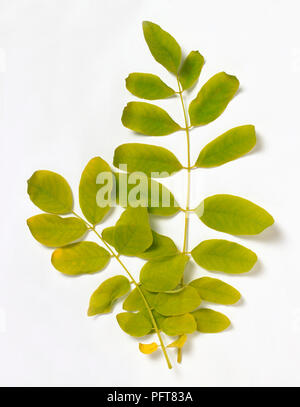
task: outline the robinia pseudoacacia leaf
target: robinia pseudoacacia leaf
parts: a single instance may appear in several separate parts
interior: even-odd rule
[[[88,311],[88,316],[93,316],[99,314],[108,313],[111,311],[113,303],[119,298],[126,294],[130,289],[130,284],[128,279],[122,275],[118,275],[110,278],[104,281],[94,292],[91,296]]]
[[[119,313],[116,317],[120,327],[123,331],[132,336],[137,337],[141,337],[147,335],[152,329],[152,325],[150,321],[140,312],[136,313],[125,312]]]
[[[145,303],[142,296],[141,297],[139,289],[135,288],[134,288],[129,294],[123,303],[123,309],[127,311],[144,311],[146,307],[145,308]],[[150,292],[147,290],[141,285],[139,287],[143,294],[146,300],[151,307],[153,307],[157,293]]]
[[[148,21],[143,21],[143,28],[144,36],[151,53],[156,61],[162,65],[173,74],[176,74],[179,68],[181,61],[181,49],[179,45],[175,39],[171,35],[165,31],[158,25]]]
[[[115,167],[120,168],[120,165],[127,164],[127,169],[128,173],[141,171],[148,176],[156,178],[165,177],[169,176],[182,169],[182,165],[171,151],[161,147],[138,143],[129,143],[127,144],[123,144],[115,149],[113,162]]]
[[[34,172],[28,182],[28,187],[27,191],[32,202],[43,211],[54,214],[66,214],[71,212],[73,208],[73,198],[71,188],[65,179],[60,175],[54,172],[43,170]]]
[[[147,354],[151,354],[155,352],[158,348],[158,347],[157,343],[153,342],[154,343],[146,344],[139,343],[139,349],[142,353]]]
[[[162,292],[158,294],[155,300],[154,308],[158,312],[163,315],[168,316],[178,315],[190,312],[196,309],[201,303],[201,299],[196,289],[190,286],[186,286],[180,290],[172,293],[166,293]]]
[[[87,231],[87,226],[82,220],[74,217],[63,218],[57,215],[45,214],[40,214],[32,217],[27,220],[27,224],[34,238],[40,243],[49,247],[57,247],[64,246],[71,243],[84,236]]]
[[[144,73],[131,73],[126,79],[126,88],[134,95],[140,98],[151,100],[164,99],[171,96],[175,94],[174,90],[168,86],[156,75]]]
[[[187,335],[185,334],[182,335],[177,339],[171,343],[166,347],[170,348],[179,348],[179,349],[183,347],[187,339]]]
[[[255,253],[249,249],[237,243],[221,239],[210,239],[202,242],[192,250],[191,254],[197,264],[198,264],[205,269],[211,271],[219,271],[227,273],[234,273],[232,274],[244,273],[250,271],[257,261],[257,257]]]
[[[140,274],[140,280],[144,287],[148,290],[154,292],[161,292],[165,291],[172,290],[179,284],[182,278],[186,264],[189,260],[189,256],[181,254],[171,257],[164,258],[157,260],[151,260],[146,263],[142,268]]]
[[[105,249],[94,242],[84,241],[57,249],[53,252],[51,260],[54,267],[61,272],[68,275],[79,275],[89,273],[94,273],[103,269],[107,264],[111,256]]]
[[[215,75],[210,79],[206,83],[201,89],[195,99],[190,103],[189,112],[190,119],[193,126],[198,126],[210,123],[221,115],[239,88],[239,81],[235,76],[229,75],[224,72],[222,72]]]
[[[169,115],[166,111],[159,107],[155,105],[149,103],[141,102],[129,102],[123,111],[122,118],[122,122],[124,126],[134,131],[145,135],[152,136],[165,136],[175,132],[181,129],[181,128]]]
[[[230,320],[223,314],[219,312],[210,309],[204,308],[199,309],[199,310],[192,312],[192,314],[196,321],[197,325],[197,331],[204,333],[217,333],[222,331],[228,328],[230,324]]]
[[[101,174],[106,174],[107,176],[112,175],[110,167],[101,157],[95,157],[89,161],[82,174],[79,187],[79,201],[82,212],[88,221],[93,225],[97,225],[110,210],[110,196],[112,189],[112,177],[111,179],[111,185],[107,185],[107,197],[106,201],[104,195],[100,200],[98,192],[100,188],[104,188],[101,178]]]
[[[255,146],[256,142],[255,129],[253,125],[244,125],[232,129],[221,135],[205,146],[200,153],[195,165],[198,167],[206,168],[219,166],[230,161],[237,159],[250,151]]]
[[[115,247],[118,253],[126,255],[136,255],[146,250],[151,245],[153,240],[152,233],[149,222],[149,216],[146,208],[142,207],[134,208],[128,207],[122,214],[115,226],[114,237]]]
[[[236,235],[253,235],[258,234],[274,223],[273,217],[265,210],[259,206],[243,198],[232,195],[220,194],[206,198],[198,207],[195,211],[198,215],[200,220],[209,227],[218,231]]]
[[[198,292],[202,300],[212,302],[219,304],[228,305],[234,304],[239,300],[241,296],[238,290],[226,283],[218,279],[209,277],[201,277],[189,283],[189,285],[195,288]]]
[[[204,63],[204,59],[202,55],[197,51],[191,51],[184,61],[180,69],[179,74],[179,80],[181,84],[183,90],[189,89],[191,87],[195,84],[199,77]]]

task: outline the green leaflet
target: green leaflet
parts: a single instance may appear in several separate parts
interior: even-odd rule
[[[190,286],[185,286],[182,290],[171,293],[159,293],[156,298],[154,307],[156,311],[163,315],[168,316],[178,315],[187,313],[192,311],[196,309],[201,303],[201,299],[198,294],[197,290]]]
[[[142,268],[140,274],[140,280],[144,287],[148,290],[154,292],[160,292],[167,291],[175,289],[180,282],[182,278],[184,271],[186,263],[189,261],[189,257],[187,255],[179,254],[172,257],[165,258],[158,260],[151,260],[146,263]]]
[[[132,290],[125,300],[123,304],[123,309],[127,311],[145,311],[145,303],[138,289],[136,288]],[[143,286],[139,286],[146,300],[150,306],[153,306],[157,293],[153,293],[146,290]]]
[[[178,249],[172,239],[166,236],[159,234],[152,230],[153,241],[150,247],[145,251],[135,255],[141,258],[147,260],[157,259],[165,257],[172,256],[178,253]],[[102,232],[102,236],[105,241],[114,247],[115,247],[115,243],[114,238],[115,226],[106,228]]]
[[[27,224],[34,238],[40,243],[49,247],[60,247],[71,243],[84,236],[87,231],[87,227],[83,221],[74,217],[63,218],[57,215],[43,214],[39,214],[28,219]]]
[[[161,325],[161,327],[162,331],[171,336],[187,334],[190,334],[194,332],[197,328],[197,326],[196,322],[194,318],[191,314],[187,313],[187,314],[171,317],[165,318]]]
[[[202,55],[197,51],[191,51],[183,63],[179,73],[179,80],[182,86],[182,90],[188,89],[194,85],[198,79],[200,75],[202,68],[204,64],[204,59]]]
[[[142,253],[138,254],[138,258],[139,257],[146,260],[153,260],[176,255],[178,252],[178,250],[175,244],[172,239],[166,236],[159,234],[156,232],[152,230],[153,241],[152,244],[147,250]]]
[[[68,275],[77,275],[96,272],[102,270],[107,264],[111,256],[104,248],[93,242],[88,241],[84,241],[61,248],[56,249],[53,253],[51,260],[54,267],[61,272]]]
[[[71,212],[73,208],[73,198],[71,188],[65,179],[60,175],[54,172],[44,170],[40,170],[33,173],[30,179],[27,181],[28,185],[27,191],[32,202],[43,211],[55,214],[66,214]]]
[[[134,208],[128,207],[122,214],[119,220],[117,221],[114,234],[115,247],[118,253],[125,255],[136,255],[146,250],[151,245],[153,240],[152,233],[149,222],[149,216],[146,208],[140,207]]]
[[[143,21],[143,28],[144,36],[151,53],[156,61],[162,65],[173,74],[176,74],[179,68],[181,61],[181,50],[179,45],[176,41],[170,34],[165,31],[158,25],[148,21]]]
[[[273,217],[266,211],[262,208],[248,200],[233,195],[219,194],[206,198],[198,207],[195,211],[202,222],[209,227],[218,231],[238,235],[253,235],[261,233],[265,229],[274,223]]]
[[[218,166],[238,158],[249,152],[256,144],[255,127],[252,125],[244,125],[232,129],[221,135],[204,147],[200,153],[195,165],[198,167],[202,167],[206,168]]]
[[[249,272],[255,264],[257,260],[257,257],[255,253],[249,249],[237,243],[221,239],[210,239],[202,242],[192,250],[191,254],[198,265],[209,271],[218,271],[235,274]]]
[[[169,97],[175,94],[174,90],[168,86],[156,75],[144,73],[131,73],[126,79],[126,88],[134,95],[140,98],[151,100],[164,99]]]
[[[222,72],[215,75],[204,84],[197,96],[190,104],[189,109],[189,113],[191,125],[198,126],[207,124],[211,122],[221,115],[239,88],[239,80],[234,76],[229,75],[224,72]]]
[[[152,329],[152,325],[150,321],[140,312],[136,313],[122,312],[124,313],[119,313],[116,317],[119,325],[124,332],[132,336],[137,337],[141,337],[147,335]]]
[[[141,102],[129,102],[125,108],[124,108],[121,120],[123,125],[129,129],[142,134],[149,136],[165,136],[175,132],[181,129],[181,128],[169,115],[166,111],[159,107],[155,105],[149,103]]]
[[[148,207],[148,212],[151,214],[161,216],[171,216],[179,212],[180,210],[179,206],[175,199],[173,194],[164,186],[156,181],[148,178],[146,184],[144,181],[145,175],[139,186],[136,186],[129,183],[130,175],[119,173],[115,173],[116,185],[116,202],[121,206],[125,207],[130,206],[135,207],[140,205]],[[120,192],[120,183],[122,187]]]
[[[89,161],[82,174],[79,187],[79,199],[81,210],[88,221],[94,225],[98,224],[109,211],[110,209],[110,201],[113,184],[112,173],[110,167],[104,160],[99,157],[95,157]],[[105,175],[108,183],[105,187],[103,186],[104,181],[100,178]],[[107,194],[103,196],[100,190],[102,187],[107,189]],[[107,197],[105,201],[105,196]]]
[[[204,333],[217,333],[222,331],[228,328],[230,324],[230,320],[223,314],[210,309],[202,308],[192,313],[192,314],[196,321],[197,325],[197,331]]]
[[[110,278],[104,281],[94,292],[91,296],[88,311],[88,316],[93,316],[99,314],[109,313],[111,311],[113,303],[119,298],[125,295],[130,289],[130,284],[128,279],[122,275],[118,275]]]
[[[224,282],[218,279],[207,277],[203,277],[192,281],[189,285],[195,288],[200,296],[202,300],[216,303],[226,305],[230,305],[234,304],[239,300],[241,296],[239,292],[235,288]]]
[[[117,147],[114,154],[114,158],[113,162],[115,167],[120,168],[120,165],[127,165],[127,169],[128,173],[141,171],[148,176],[156,178],[165,177],[169,176],[182,169],[182,165],[171,151],[161,147],[137,143],[127,143],[129,144],[124,144]]]

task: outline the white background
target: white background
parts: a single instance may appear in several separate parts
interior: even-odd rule
[[[300,3],[296,0],[226,0],[117,0],[48,0],[0,0],[0,59],[1,217],[0,314],[0,385],[139,386],[284,386],[300,384],[300,314],[299,225],[300,71]],[[40,212],[30,201],[26,192],[26,181],[36,169],[49,169],[64,175],[72,186],[78,208],[77,188],[81,172],[90,158],[99,155],[110,163],[116,145],[132,141],[158,144],[172,150],[185,163],[186,145],[183,131],[163,138],[140,137],[121,126],[120,118],[125,102],[135,99],[125,90],[124,79],[131,71],[156,73],[173,87],[175,79],[154,61],[143,39],[141,24],[142,20],[150,20],[159,24],[176,38],[185,52],[198,49],[205,57],[206,63],[198,85],[187,98],[192,99],[200,87],[211,75],[223,70],[238,77],[241,83],[241,90],[222,116],[210,125],[192,131],[192,162],[207,142],[234,126],[250,123],[257,125],[258,145],[248,156],[218,168],[193,172],[192,206],[196,205],[206,196],[217,193],[235,194],[249,199],[266,208],[276,219],[276,225],[257,237],[232,239],[256,251],[260,260],[251,273],[245,276],[220,276],[241,291],[244,299],[238,305],[230,307],[218,306],[212,307],[226,313],[232,321],[232,328],[222,334],[210,335],[192,335],[184,351],[182,366],[176,366],[174,353],[170,352],[175,368],[169,371],[160,355],[146,356],[139,353],[137,341],[120,331],[113,314],[88,319],[86,311],[90,295],[104,279],[121,271],[113,261],[107,269],[97,274],[73,278],[64,277],[50,265],[50,251],[34,241],[26,226],[26,218]],[[168,233],[181,247],[184,221],[182,215],[153,223],[157,230]],[[189,247],[193,247],[203,239],[226,236],[205,227],[196,217],[192,217]],[[166,181],[184,206],[185,176],[183,172]],[[177,121],[184,123],[178,99],[156,102],[166,108]],[[124,259],[136,277],[142,263],[132,259]],[[195,265],[187,272],[190,277],[207,275]],[[121,212],[116,209],[103,226],[112,225]]]

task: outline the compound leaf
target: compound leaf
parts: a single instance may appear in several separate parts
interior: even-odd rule
[[[126,333],[132,336],[137,337],[141,337],[146,335],[151,332],[152,328],[152,323],[140,312],[136,313],[122,312],[124,313],[119,313],[116,317],[120,327]]]
[[[79,187],[79,201],[82,212],[88,221],[94,225],[98,224],[109,211],[110,209],[110,205],[111,193],[113,185],[112,180],[112,173],[110,167],[104,160],[99,157],[95,157],[89,161],[82,174]],[[102,186],[103,188],[107,188],[106,200],[105,198],[105,194],[99,194],[101,188],[101,184],[103,183],[102,176],[107,180],[107,187]]]
[[[262,208],[246,199],[231,195],[223,194],[219,194],[206,198],[198,207],[195,211],[202,222],[209,227],[218,231],[238,235],[253,235],[261,233],[265,229],[274,223],[273,217],[266,211]]]
[[[234,76],[229,75],[224,72],[222,72],[215,75],[210,79],[204,85],[200,90],[196,98],[190,103],[189,110],[189,114],[191,122],[191,125],[196,126],[208,124],[220,116],[239,88],[239,80]]]
[[[54,267],[61,272],[68,275],[77,275],[96,272],[102,270],[107,264],[110,258],[108,251],[94,242],[84,241],[61,248],[56,249],[53,253],[51,260]]]
[[[152,74],[142,73],[131,73],[126,79],[126,88],[134,95],[140,98],[151,100],[164,99],[169,97],[175,94],[175,91],[164,83],[158,76]]]
[[[179,254],[172,257],[165,258],[158,260],[151,260],[146,263],[142,268],[140,274],[140,280],[144,287],[148,290],[154,292],[161,292],[165,291],[172,290],[178,285],[182,278],[184,271],[185,266],[189,259],[187,255]]]
[[[246,125],[242,126],[236,127],[224,133],[208,144],[203,148],[196,162],[195,166],[206,168],[219,166],[230,161],[237,159],[250,151],[255,146],[256,142],[255,127],[252,125]]]
[[[193,316],[191,314],[187,313],[187,314],[176,316],[165,318],[161,326],[162,331],[171,336],[187,334],[191,334],[192,333],[197,329],[197,325],[195,320]]]
[[[82,237],[87,232],[87,227],[83,220],[73,217],[63,218],[57,215],[43,214],[39,214],[28,219],[27,224],[34,238],[40,243],[49,247],[58,247],[67,245]]]
[[[150,177],[158,178],[163,177],[167,177],[182,169],[182,165],[171,151],[161,147],[138,143],[127,143],[129,144],[124,144],[117,147],[114,153],[114,158],[113,163],[115,167],[121,168],[120,166],[126,165],[128,173],[140,171]]]
[[[127,311],[145,311],[146,307],[145,308],[145,303],[141,295],[139,290],[136,288],[132,290],[123,303],[123,309]],[[151,307],[153,306],[157,293],[150,292],[147,290],[141,285],[140,284],[140,289],[142,292],[146,300]]]
[[[180,70],[179,75],[179,80],[182,86],[182,89],[185,90],[191,87],[195,84],[199,77],[204,63],[204,59],[202,55],[197,51],[191,51],[184,61]]]
[[[201,299],[196,289],[190,286],[185,286],[182,290],[171,293],[159,293],[156,298],[154,307],[156,311],[163,315],[168,316],[178,315],[187,313],[192,311],[198,307],[201,303]]]
[[[240,299],[241,295],[238,290],[226,283],[218,279],[214,278],[207,277],[203,277],[192,281],[189,285],[195,288],[200,296],[202,300],[213,302],[218,304],[229,305],[235,304]]]
[[[133,193],[137,187],[130,182],[130,176],[135,174],[130,175],[119,173],[115,173],[116,187],[116,202],[121,206],[126,207],[130,206],[131,207],[143,206],[147,207],[150,214],[161,216],[171,216],[179,212],[180,208],[173,194],[163,185],[152,179],[147,178],[145,174],[136,194]]]
[[[144,251],[151,245],[153,240],[152,233],[149,222],[149,216],[146,208],[142,207],[132,208],[128,207],[122,214],[116,224],[114,236],[115,247],[119,254],[128,255],[135,255]]]
[[[202,242],[192,250],[191,254],[198,265],[209,271],[218,271],[235,274],[244,273],[250,271],[257,261],[257,257],[255,253],[249,249],[237,243],[221,239],[210,239]]]
[[[176,348],[180,348],[179,349],[183,347],[187,339],[187,335],[185,334],[182,335],[176,340],[168,345],[167,348],[172,348],[172,347]]]
[[[145,344],[139,343],[139,348],[140,352],[144,353],[145,354],[151,354],[155,352],[158,348],[158,344],[154,342],[153,343],[147,344]]]
[[[149,103],[141,102],[129,102],[123,111],[122,118],[122,124],[129,129],[145,135],[152,136],[163,136],[168,135],[177,131],[181,129],[181,128],[169,115],[166,111],[159,107],[155,105]]]
[[[217,333],[222,331],[228,328],[230,324],[230,320],[223,314],[207,308],[203,308],[193,312],[192,314],[196,321],[197,325],[197,331],[204,333]]]
[[[156,61],[162,65],[169,71],[174,74],[176,74],[179,68],[181,61],[181,49],[179,45],[175,39],[171,35],[165,31],[158,25],[148,21],[143,21],[143,30],[145,39],[152,55]]]
[[[27,191],[31,200],[37,207],[46,212],[54,214],[66,214],[71,212],[73,208],[73,198],[71,189],[64,177],[54,172],[43,170],[35,171],[28,181],[27,180],[28,186]]]
[[[113,303],[119,298],[125,295],[130,289],[130,285],[129,280],[125,277],[121,275],[117,275],[106,280],[95,290],[90,299],[88,311],[88,316],[93,316],[99,314],[109,313],[111,311]]]

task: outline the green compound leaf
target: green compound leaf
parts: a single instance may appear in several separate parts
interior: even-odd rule
[[[275,222],[273,218],[267,211],[248,200],[233,195],[219,194],[206,198],[198,207],[195,211],[201,221],[209,227],[218,231],[228,233],[235,235],[255,235],[260,233]]]
[[[87,227],[83,220],[73,217],[63,218],[57,215],[41,214],[32,217],[27,220],[27,224],[34,238],[40,243],[49,247],[58,247],[67,245],[84,236],[87,231]]]
[[[229,75],[224,72],[222,72],[215,75],[204,84],[197,96],[191,103],[189,107],[189,114],[191,122],[191,125],[196,126],[204,125],[210,123],[221,115],[239,88],[239,80],[234,76]]]
[[[68,275],[79,275],[89,273],[94,273],[103,269],[107,264],[110,259],[110,255],[107,250],[95,243],[89,241],[85,241],[66,246],[66,247],[57,249],[53,252],[51,260],[54,267],[61,272]]]
[[[116,317],[120,327],[126,333],[132,336],[137,337],[141,337],[146,335],[150,333],[152,329],[152,325],[150,321],[140,312],[136,313],[122,312],[124,313],[119,313]]]
[[[181,61],[181,49],[179,45],[175,39],[171,35],[165,31],[158,25],[148,21],[143,21],[143,30],[145,39],[152,55],[156,61],[162,65],[169,71],[174,74],[176,74],[179,68]]]
[[[82,212],[88,221],[94,225],[98,224],[109,211],[110,209],[110,203],[111,193],[113,185],[112,180],[112,173],[110,167],[104,160],[99,157],[95,157],[89,161],[82,174],[79,187],[79,201]],[[101,178],[105,173],[110,182],[106,187],[103,186]],[[103,195],[98,193],[102,187],[107,189],[107,199],[105,200]]]
[[[123,304],[123,309],[127,311],[145,311],[145,304],[140,292],[136,287],[134,290],[130,292],[130,293],[125,300]],[[140,288],[146,300],[151,307],[153,306],[157,293],[150,292],[147,290],[142,286],[140,286]]]
[[[187,314],[171,317],[165,318],[161,325],[161,327],[162,331],[168,335],[173,336],[193,333],[197,328],[197,326],[196,322],[194,318],[191,314],[187,313]]]
[[[89,307],[88,312],[88,316],[93,316],[99,314],[109,313],[111,311],[113,303],[119,298],[125,295],[130,289],[130,285],[129,280],[125,277],[121,275],[117,275],[106,280],[102,283],[92,295],[90,299]]]
[[[129,183],[130,179],[127,174],[115,173],[116,187],[116,202],[123,207],[132,207],[143,206],[147,207],[150,214],[160,216],[171,216],[179,212],[180,208],[174,196],[166,187],[154,180],[148,178],[144,175],[143,179],[138,186]],[[144,178],[146,178],[146,182],[144,182]]]
[[[151,245],[153,240],[152,233],[149,222],[149,216],[146,208],[142,207],[134,208],[129,207],[123,212],[116,225],[114,235],[115,247],[118,253],[125,255],[135,255],[144,251]]]
[[[168,316],[178,315],[187,313],[192,311],[196,309],[201,303],[201,299],[196,289],[190,286],[185,286],[182,290],[171,293],[159,293],[156,298],[154,307],[156,311],[163,315]]]
[[[204,333],[217,333],[223,331],[228,328],[230,324],[230,320],[223,314],[207,308],[203,308],[193,312],[192,314],[196,321],[197,325],[197,331]]]
[[[186,263],[189,261],[189,257],[187,255],[179,254],[173,257],[165,258],[158,260],[151,260],[146,263],[142,268],[140,274],[140,280],[144,287],[148,290],[154,292],[160,292],[172,290],[177,287],[181,280],[183,275]],[[159,310],[156,311],[160,312]]]
[[[137,257],[147,260],[157,259],[172,256],[177,254],[178,250],[175,244],[172,239],[166,236],[159,234],[152,230],[153,241],[150,247],[145,251],[141,253],[136,254]],[[102,231],[102,236],[105,241],[112,246],[115,247],[115,242],[114,237],[115,227],[113,226],[107,228]]]
[[[123,125],[129,129],[142,134],[149,136],[165,136],[175,132],[181,129],[181,128],[169,115],[166,111],[159,107],[155,105],[149,103],[141,102],[129,102],[125,108],[124,108],[121,120]]]
[[[200,296],[202,300],[225,305],[230,305],[234,304],[239,301],[241,295],[238,290],[226,283],[218,279],[207,277],[203,277],[192,281],[189,285],[195,288]]]
[[[113,163],[115,167],[120,168],[126,164],[128,173],[140,171],[150,177],[158,178],[167,177],[180,170],[183,168],[181,164],[172,152],[164,148],[156,146],[138,143],[127,143],[129,144],[124,144],[117,147],[114,153],[114,158]]]
[[[64,177],[54,172],[43,170],[34,172],[28,182],[28,187],[27,191],[31,200],[37,207],[46,212],[54,214],[66,214],[71,212],[73,208],[73,198],[71,189]]]
[[[232,129],[221,135],[204,147],[200,153],[195,165],[198,167],[206,168],[219,166],[230,161],[237,159],[250,151],[255,146],[256,142],[255,127],[252,125],[244,125]]]
[[[188,89],[194,85],[198,79],[200,75],[202,68],[204,64],[204,59],[202,55],[197,51],[191,51],[183,63],[179,73],[179,80],[182,86],[183,91],[184,90]]]
[[[175,91],[164,83],[158,76],[152,74],[142,73],[131,73],[126,79],[126,88],[134,95],[140,98],[151,100],[164,99],[169,97],[175,94]]]
[[[210,239],[202,242],[192,250],[191,254],[198,265],[209,271],[218,271],[235,274],[249,272],[255,264],[257,260],[257,255],[249,249],[237,243],[221,239]]]

